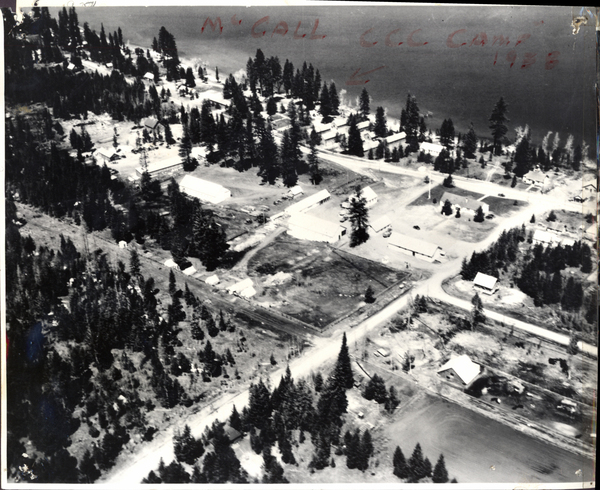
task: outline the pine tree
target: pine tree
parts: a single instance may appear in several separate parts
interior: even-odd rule
[[[374,303],[375,301],[374,291],[373,290],[371,286],[368,286],[364,296],[365,298],[365,302],[368,303]]]
[[[342,340],[342,343],[334,371],[334,377],[337,383],[342,387],[346,389],[351,389],[354,384],[354,380],[347,342],[346,335],[344,332]]]
[[[497,155],[502,155],[502,141],[508,130],[506,123],[508,120],[506,116],[507,110],[507,106],[502,97],[501,97],[495,106],[489,120],[490,124],[490,128],[492,131],[494,153]]]
[[[469,129],[463,141],[463,149],[465,158],[475,158],[475,153],[477,149],[477,136],[474,129],[473,123],[471,122]]]
[[[471,301],[472,305],[471,318],[471,326],[473,330],[477,328],[478,325],[485,323],[486,319],[484,312],[483,304],[477,292],[473,297]]]
[[[394,475],[401,479],[405,479],[409,477],[409,473],[407,463],[404,456],[402,451],[399,446],[397,446],[394,453],[393,458],[393,465],[394,469],[393,471]]]
[[[483,222],[485,218],[483,210],[481,206],[477,209],[477,210],[473,219],[473,221],[478,222]]]
[[[365,87],[360,94],[359,103],[359,110],[362,120],[368,120],[368,116],[370,112],[370,97]]]
[[[360,157],[364,157],[363,141],[357,126],[357,122],[355,114],[351,114],[348,119],[349,128],[348,131],[348,154]]]
[[[445,466],[445,462],[443,454],[440,454],[439,458],[437,462],[433,471],[432,481],[435,483],[448,483],[449,479],[448,473]]]
[[[414,483],[418,482],[422,478],[426,477],[426,470],[422,451],[421,447],[419,443],[417,443],[410,458],[407,463],[408,470],[409,476],[409,482]]]
[[[349,219],[351,223],[352,229],[350,240],[350,246],[354,247],[366,242],[369,238],[368,229],[369,224],[368,217],[368,211],[366,205],[366,200],[362,195],[362,190],[357,186],[356,190],[356,195],[351,199],[351,203]]]
[[[377,107],[376,112],[376,116],[374,128],[373,130],[376,136],[383,138],[387,136],[387,125],[384,108],[382,107]]]

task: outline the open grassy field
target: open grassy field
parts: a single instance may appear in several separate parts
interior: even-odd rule
[[[389,438],[388,451],[391,457],[393,451],[398,444],[408,459],[417,441],[421,444],[424,453],[432,462],[436,461],[440,453],[444,454],[449,474],[461,483],[495,483],[514,482],[525,483],[576,482],[594,480],[594,465],[592,461],[540,441],[523,433],[448,401],[424,393],[406,407],[398,409],[393,420],[386,428],[386,433]]]
[[[275,239],[273,243],[257,252],[250,260],[248,266],[250,277],[255,278],[262,290],[256,297],[257,301],[270,305],[291,316],[321,328],[343,315],[359,307],[363,302],[365,290],[370,285],[376,295],[383,290],[401,281],[406,277],[405,273],[332,248],[320,242],[302,241],[284,234]],[[268,276],[280,272],[290,274],[283,284],[264,286]]]

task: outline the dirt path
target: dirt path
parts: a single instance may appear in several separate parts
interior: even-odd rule
[[[282,226],[279,226],[262,240],[259,245],[255,247],[251,250],[247,252],[241,260],[232,268],[232,272],[242,271],[247,274],[247,265],[250,259],[257,253],[261,250],[269,245],[280,235],[286,231],[286,228]]]

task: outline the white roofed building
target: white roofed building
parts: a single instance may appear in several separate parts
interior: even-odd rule
[[[240,294],[240,293],[248,288],[253,287],[253,282],[251,278],[247,278],[243,280],[236,283],[232,285],[227,288],[229,294]]]
[[[331,197],[330,193],[325,189],[324,189],[304,199],[293,204],[284,210],[289,215],[296,213],[303,213],[314,207],[318,206],[329,200]]]
[[[378,202],[378,197],[376,193],[375,193],[369,185],[361,190],[361,194],[364,199],[366,200],[366,206],[367,208],[371,207]],[[356,198],[356,194],[355,194],[350,197],[350,201]]]
[[[156,177],[167,175],[172,175],[182,169],[183,165],[181,157],[174,157],[158,162],[151,163],[147,166],[147,170],[151,177],[155,178]],[[143,173],[142,167],[136,167],[136,172],[140,177]]]
[[[470,384],[480,373],[480,366],[472,361],[467,354],[451,359],[438,369],[438,374],[445,377],[447,380],[459,383],[465,386]]]
[[[388,215],[383,215],[374,221],[370,223],[370,227],[377,233],[378,233],[385,230],[389,228],[391,228],[392,225],[391,220]]]
[[[200,179],[191,175],[185,175],[183,179],[179,182],[180,190],[188,195],[213,204],[217,204],[231,197],[231,192],[227,189],[219,184]]]
[[[215,273],[215,275],[209,276],[209,277],[205,279],[205,283],[209,285],[213,285],[213,286],[219,283],[220,282],[218,277]]]
[[[474,280],[473,285],[474,289],[483,293],[490,295],[495,293],[498,289],[498,279],[494,277],[478,272]]]
[[[436,245],[423,240],[398,233],[393,232],[388,241],[388,247],[394,249],[411,256],[416,257],[429,262],[434,262],[442,248]]]
[[[545,246],[550,246],[554,245],[555,241],[557,240],[557,236],[554,234],[546,231],[540,230],[535,230],[532,239],[534,244],[541,244]]]
[[[419,144],[420,148],[420,150],[424,152],[425,154],[429,154],[435,157],[439,156],[439,155],[444,147],[443,145],[432,143],[427,142],[423,142]]]
[[[313,216],[300,213],[293,213],[288,222],[288,234],[298,239],[334,243],[341,239],[346,233],[346,228],[338,224]]]
[[[295,198],[296,197],[303,194],[304,192],[301,186],[299,185],[295,185],[289,189],[288,195],[289,195]]]

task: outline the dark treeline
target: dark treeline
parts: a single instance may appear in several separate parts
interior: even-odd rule
[[[579,268],[582,273],[589,274],[592,270],[592,253],[588,244],[578,241],[571,245],[544,246],[538,243],[532,244],[531,234],[524,226],[503,232],[495,243],[483,252],[474,252],[469,260],[464,259],[461,270],[462,279],[472,281],[478,271],[498,278],[505,277],[508,282],[513,283],[523,292],[532,298],[536,306],[560,304],[564,312],[576,315],[584,306],[586,322],[574,322],[577,331],[592,331],[590,326],[595,324],[597,305],[594,294],[584,294],[584,287],[580,279],[571,275],[560,274],[568,267]],[[524,243],[531,244],[527,247]]]
[[[309,382],[304,380],[294,381],[288,368],[274,389],[269,389],[262,380],[250,386],[249,404],[240,412],[234,407],[226,424],[217,421],[207,428],[200,440],[195,440],[186,428],[174,438],[177,459],[167,467],[163,464],[144,479],[144,483],[179,483],[183,482],[204,483],[208,482],[231,483],[248,481],[248,475],[240,468],[240,464],[232,450],[228,451],[221,446],[229,446],[231,440],[224,436],[224,429],[233,429],[243,437],[248,434],[251,448],[263,457],[263,483],[287,483],[283,468],[272,455],[272,449],[277,445],[283,464],[298,465],[293,449],[310,437],[314,447],[313,456],[308,466],[315,471],[333,465],[332,448],[337,456],[346,456],[347,468],[365,471],[374,452],[370,430],[341,433],[347,406],[346,390],[353,388],[354,381],[345,335],[337,362],[329,378],[325,382],[319,373]],[[183,462],[194,466],[192,476],[184,470]],[[201,446],[205,448],[212,447],[202,458],[203,452],[197,449]],[[187,457],[195,450],[195,457]]]
[[[154,409],[153,400],[140,398],[140,383],[148,382],[156,400],[166,409],[182,404],[189,407],[195,400],[176,379],[184,373],[191,373],[192,360],[174,349],[182,344],[178,338],[179,322],[186,319],[186,312],[180,298],[184,298],[188,311],[192,310],[190,323],[194,339],[203,339],[205,329],[211,338],[236,327],[221,314],[214,317],[186,287],[184,293],[177,288],[173,276],[169,288],[171,298],[165,319],[159,313],[156,285],[153,278],[145,278],[140,272],[140,261],[133,249],[128,268],[121,261],[114,267],[101,250],[82,254],[68,238],[61,236],[59,251],[37,245],[31,237],[22,238],[16,225],[16,207],[8,201],[6,211],[7,342],[8,348],[7,367],[8,465],[20,480],[32,479],[16,469],[26,463],[38,482],[90,483],[113,464],[123,445],[135,435],[149,441],[156,429],[148,425],[144,414]],[[201,366],[203,382],[226,375],[226,365],[234,369],[235,359],[229,349],[222,353],[215,352],[208,340],[195,361]],[[77,459],[68,452],[72,434],[84,424],[97,443]],[[23,438],[30,440],[40,457],[33,456],[21,442]]]

